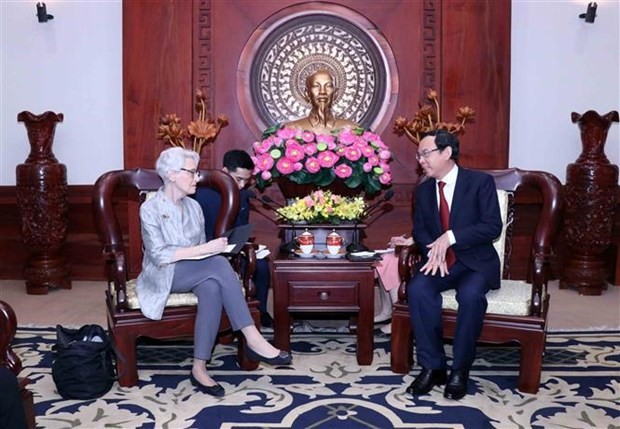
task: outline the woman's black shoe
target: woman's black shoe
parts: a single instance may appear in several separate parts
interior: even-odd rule
[[[256,362],[260,361],[274,366],[279,365],[287,365],[291,363],[292,359],[292,355],[288,352],[284,351],[280,351],[278,355],[272,358],[268,358],[261,355],[252,350],[250,347],[246,347],[246,354],[249,359]]]
[[[225,390],[221,385],[217,384],[213,386],[206,386],[201,383],[196,379],[190,370],[190,380],[193,385],[198,388],[199,391],[206,394],[216,397],[223,397],[225,394]]]

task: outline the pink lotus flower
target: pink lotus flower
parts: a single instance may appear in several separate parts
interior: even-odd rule
[[[356,142],[357,138],[357,136],[350,128],[346,128],[342,131],[341,131],[338,137],[338,142],[342,145],[348,146]]]
[[[257,157],[253,158],[254,164],[255,164],[255,168],[259,171],[266,171],[271,170],[274,164],[274,160],[269,154],[263,153],[265,154],[261,154]]]
[[[294,140],[289,140],[286,145],[285,156],[291,160],[297,162],[301,160],[305,157],[305,153],[301,145],[300,145]]]
[[[325,168],[329,168],[333,167],[335,163],[339,160],[339,157],[333,152],[329,150],[327,150],[318,154],[318,160],[321,167]]]
[[[391,175],[389,172],[385,172],[379,176],[379,180],[381,184],[386,185],[390,183],[391,183],[392,179]]]
[[[391,176],[389,164],[393,155],[377,134],[359,129],[344,128],[337,134],[315,134],[309,131],[282,128],[278,130],[272,130],[270,134],[261,141],[253,142],[256,184],[261,189],[269,185],[275,176],[284,176],[300,184],[313,183],[328,187],[334,177],[343,179],[348,187],[360,183],[356,180],[346,180],[352,177],[354,171],[359,172],[365,176],[362,182],[365,191],[371,194],[377,192],[382,185],[391,183]]]
[[[339,177],[343,179],[350,177],[352,173],[352,168],[346,164],[340,164],[334,169],[334,173]]]
[[[369,162],[372,166],[376,166],[379,165],[379,161],[380,163],[378,156],[372,155],[374,156],[370,156],[367,158],[368,164]]]
[[[289,159],[285,157],[283,157],[277,161],[276,166],[277,169],[280,174],[285,175],[292,173],[294,171],[294,162]]]
[[[293,128],[279,128],[276,134],[280,139],[286,140],[294,138],[297,134],[297,130]]]
[[[317,147],[316,143],[309,143],[304,145],[303,144],[303,149],[306,155],[312,156],[313,155],[317,153]]]
[[[318,172],[321,168],[321,166],[317,158],[315,157],[310,157],[308,158],[307,158],[305,163],[305,167],[308,172],[313,174]]]
[[[309,143],[314,141],[315,139],[315,135],[313,132],[307,131],[305,131],[301,133],[301,138],[305,143]]]
[[[375,153],[375,151],[373,147],[369,145],[366,144],[359,148],[364,156],[369,157],[374,155]]]
[[[387,160],[391,158],[391,154],[389,150],[380,150],[379,153],[379,158],[383,160]]]
[[[348,160],[352,161],[356,161],[360,159],[362,155],[362,152],[356,147],[349,147],[345,149],[344,155]]]

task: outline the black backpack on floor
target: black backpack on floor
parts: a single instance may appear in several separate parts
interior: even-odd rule
[[[66,399],[93,399],[101,396],[108,392],[117,378],[115,374],[114,358],[117,353],[106,331],[100,325],[85,325],[78,329],[69,329],[57,324],[57,341],[53,349],[57,354],[52,366],[52,376],[60,395]]]

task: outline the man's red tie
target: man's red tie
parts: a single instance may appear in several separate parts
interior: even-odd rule
[[[449,231],[449,222],[450,212],[448,204],[444,194],[444,188],[446,183],[442,181],[438,181],[439,191],[439,211],[441,224],[443,232]],[[449,268],[455,263],[456,259],[454,252],[452,248],[448,248],[446,255],[446,259],[447,267]]]

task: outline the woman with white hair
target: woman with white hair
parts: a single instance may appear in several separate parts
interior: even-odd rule
[[[189,380],[202,392],[219,398],[225,394],[223,387],[214,381],[207,372],[206,363],[210,358],[218,331],[223,307],[225,309],[234,330],[241,330],[248,344],[247,354],[250,359],[277,365],[289,364],[293,358],[289,352],[278,350],[265,340],[255,326],[246,303],[239,280],[226,258],[219,256],[190,260],[210,253],[224,251],[227,245],[227,238],[216,238],[206,243],[203,212],[200,206],[194,199],[185,197],[196,192],[199,157],[198,153],[178,147],[163,150],[157,161],[156,168],[164,183],[154,196],[143,203],[140,209],[141,229],[144,249],[143,268],[137,280],[137,292],[142,312],[149,319],[161,319],[168,296],[171,292],[185,293],[191,291],[199,298],[194,333],[194,360]]]

